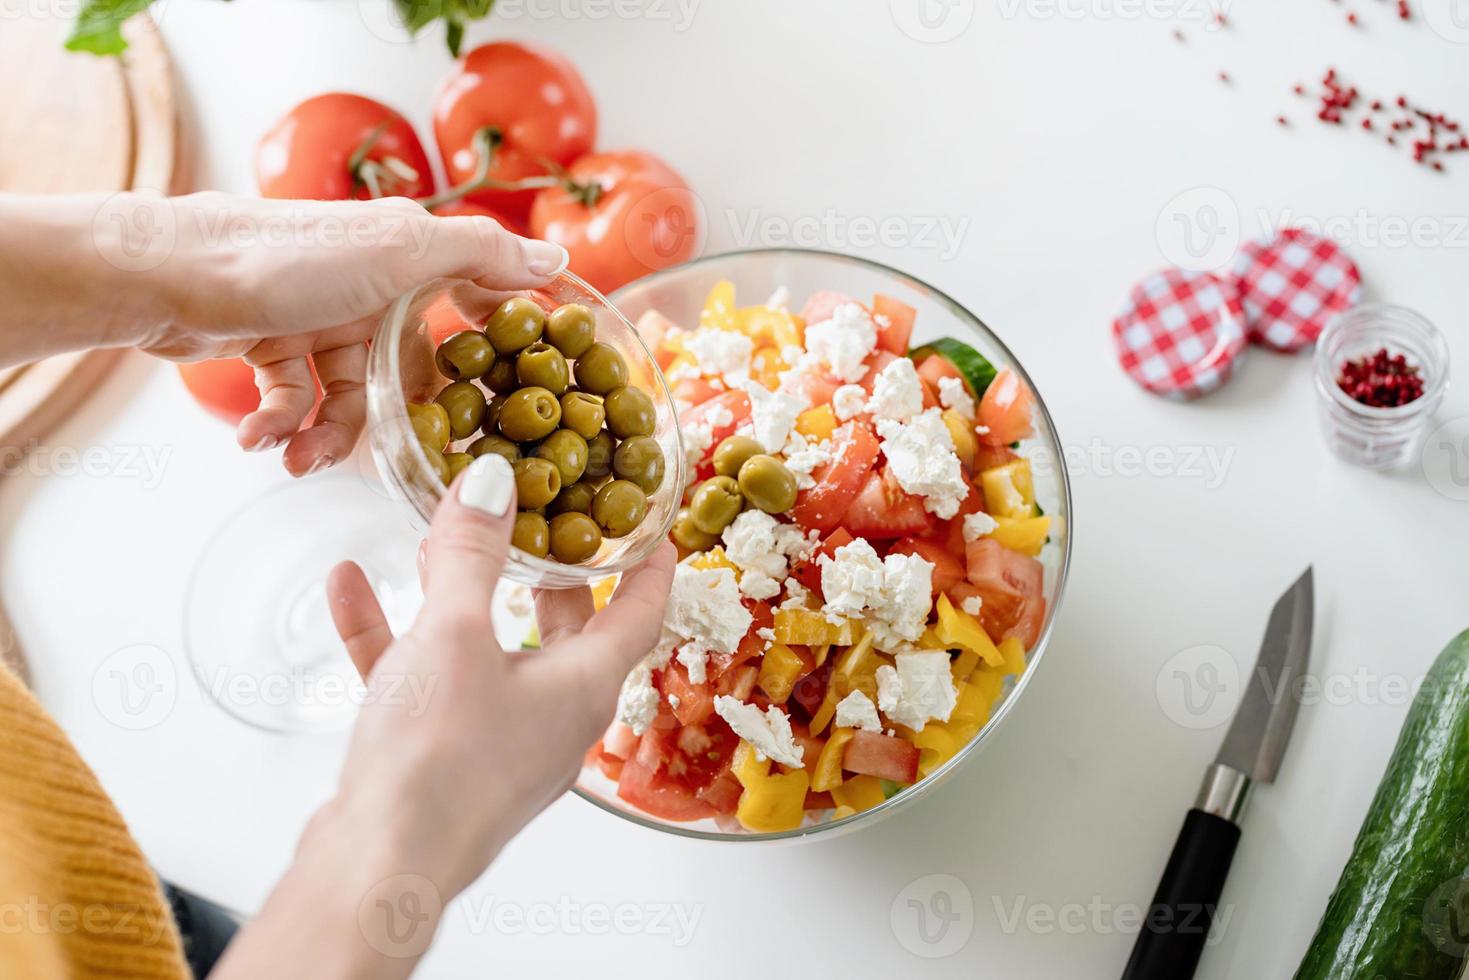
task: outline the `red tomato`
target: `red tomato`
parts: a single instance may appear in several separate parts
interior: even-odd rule
[[[627,760],[623,765],[617,791],[619,797],[633,806],[653,816],[672,821],[691,821],[711,817],[717,812],[714,807],[696,797],[694,792],[678,781],[635,760]]]
[[[1043,566],[1035,559],[1006,548],[991,538],[981,538],[967,545],[967,577],[982,600],[980,622],[991,636],[1001,638],[1018,623],[1025,611],[1022,607],[1026,600],[1041,598],[1044,576]]]
[[[975,461],[975,471],[980,472],[1016,461],[1021,458],[1006,445],[1002,446],[993,446],[981,441],[978,446]]]
[[[969,386],[967,381],[954,365],[945,357],[936,354],[926,357],[917,364],[917,372],[920,378],[937,389],[939,381],[944,378],[957,378],[965,382],[966,388],[972,396],[973,390]]]
[[[696,479],[703,480],[713,475],[711,460],[715,450],[724,439],[733,434],[738,427],[748,421],[751,415],[751,405],[748,394],[742,390],[732,390],[706,400],[682,416],[681,425],[685,431],[694,426],[703,424],[721,409],[726,410],[731,417],[728,421],[712,427],[711,440],[695,467]]]
[[[1015,624],[1002,634],[1001,639],[1017,637],[1027,651],[1031,650],[1038,640],[1045,616],[1046,600],[1041,596],[1026,598],[1022,604],[1020,613]]]
[[[879,328],[877,344],[879,348],[899,356],[907,355],[917,312],[914,308],[894,298],[879,294],[874,297],[872,311]]]
[[[822,596],[819,559],[823,556],[832,556],[838,548],[850,543],[854,540],[853,536],[846,528],[838,527],[827,536],[818,547],[807,558],[799,560],[792,569],[790,575],[818,597]]]
[[[894,544],[887,554],[914,554],[926,559],[935,566],[932,575],[932,588],[934,593],[947,592],[957,583],[963,580],[965,575],[965,566],[955,551],[950,549],[946,541],[933,538],[909,537]]]
[[[241,359],[230,358],[178,364],[177,369],[189,393],[210,414],[232,425],[237,425],[245,416],[259,408],[260,394],[256,385],[254,369]]]
[[[768,602],[746,599],[744,603],[752,616],[751,625],[733,653],[714,652],[710,654],[707,671],[710,677],[717,681],[727,672],[763,655],[766,643],[758,634],[758,630],[772,628],[774,620],[773,612]]]
[[[528,230],[523,222],[475,201],[462,198],[433,208],[433,214],[441,217],[464,216],[482,216],[491,218],[508,231],[523,237],[527,236]]]
[[[615,720],[609,727],[600,742],[601,750],[607,754],[624,759],[630,757],[636,749],[639,738],[627,724]]]
[[[920,750],[910,743],[895,737],[861,730],[857,730],[847,745],[843,757],[843,768],[849,771],[905,784],[916,782]]]
[[[794,721],[792,725],[793,740],[802,747],[802,766],[808,773],[813,771],[817,761],[827,741],[825,737],[812,735],[807,725],[799,721]]]
[[[677,698],[679,704],[671,710],[679,723],[686,725],[703,725],[714,713],[713,695],[707,683],[697,684],[692,683],[683,664],[672,661],[663,673],[660,684],[661,690],[667,699]]]
[[[980,437],[981,442],[994,446],[1007,446],[1032,434],[1031,413],[1032,394],[1011,369],[1003,367],[987,389],[979,405],[978,423],[988,427],[989,432]]]
[[[718,814],[731,814],[735,812],[744,788],[730,770],[726,769],[720,773],[706,786],[696,792],[697,799],[711,807]]]
[[[719,676],[715,683],[715,691],[717,695],[729,695],[741,700],[747,700],[753,688],[758,675],[758,668],[752,665],[747,664],[726,671]]]
[[[594,153],[580,158],[569,169],[567,177],[574,186],[597,188],[595,201],[588,203],[584,195],[564,187],[547,188],[537,195],[530,213],[530,226],[533,236],[562,244],[570,254],[570,268],[605,294],[643,276],[694,257],[703,236],[702,207],[682,177],[656,156],[638,151]]]
[[[256,148],[255,165],[257,184],[264,198],[338,200],[393,196],[417,197],[432,194],[435,189],[430,163],[411,125],[397,111],[372,99],[348,93],[328,93],[301,102],[264,134]],[[370,143],[362,162],[353,170],[352,159]]]
[[[488,176],[497,181],[514,181],[547,174],[546,162],[564,168],[594,147],[597,127],[597,108],[583,80],[569,61],[553,51],[513,42],[495,42],[470,50],[442,83],[434,100],[434,131],[449,180],[456,185],[470,179],[476,172],[475,133],[489,127],[497,139]],[[470,198],[521,220],[528,214],[537,191],[481,189],[472,193]]]
[[[708,379],[691,377],[683,377],[673,384],[671,392],[675,399],[693,406],[697,406],[720,394],[721,389],[717,388]]]
[[[828,321],[838,307],[856,302],[853,298],[835,291],[823,290],[812,294],[800,312],[801,319],[808,325]]]
[[[834,439],[832,462],[819,467],[813,474],[817,486],[799,492],[795,505],[790,512],[791,519],[804,528],[829,532],[840,522],[875,465],[879,451],[878,440],[869,427],[854,421],[843,428]]]
[[[877,350],[867,359],[868,369],[858,383],[870,397],[877,376],[887,365],[897,360],[898,356],[884,350]]]
[[[940,522],[935,537],[941,539],[952,555],[965,555],[967,544],[963,536],[963,523],[966,516],[984,510],[983,495],[977,487],[971,486],[968,494],[961,504],[953,518]]]
[[[814,405],[823,405],[830,404],[836,390],[845,383],[818,366],[812,365],[802,370],[793,384],[799,385],[798,391],[805,395],[807,401]]]
[[[933,520],[924,507],[923,498],[905,493],[886,469],[871,474],[842,519],[843,526],[855,536],[878,540],[926,534],[933,528]]]

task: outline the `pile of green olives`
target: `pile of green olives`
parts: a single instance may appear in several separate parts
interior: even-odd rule
[[[595,315],[585,305],[565,304],[548,313],[530,298],[514,297],[502,304],[480,329],[465,330],[443,340],[435,353],[436,368],[449,382],[431,403],[406,406],[416,437],[440,479],[447,486],[476,456],[497,453],[510,461],[516,478],[519,507],[511,543],[529,554],[575,565],[597,555],[604,539],[629,535],[646,518],[649,497],[664,484],[666,460],[655,438],[656,409],[648,393],[630,386],[628,366],[617,349],[596,339]]]
[[[715,475],[705,480],[694,489],[687,506],[679,511],[671,532],[674,542],[688,553],[706,551],[718,543],[723,532],[743,510],[753,507],[770,514],[784,513],[795,505],[798,487],[796,477],[783,462],[768,454],[760,444],[748,436],[734,435],[726,438],[716,447],[713,457]]]

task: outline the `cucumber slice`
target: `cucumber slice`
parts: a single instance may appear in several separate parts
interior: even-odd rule
[[[1377,980],[1381,978],[1416,978],[1420,980],[1453,980],[1461,975],[1466,948],[1461,916],[1469,893],[1469,634],[1467,630],[1449,643],[1431,669],[1406,718],[1395,749],[1344,869],[1295,980]]]
[[[909,352],[910,357],[916,364],[933,355],[944,357],[960,374],[966,381],[977,403],[997,374],[996,369],[985,357],[968,345],[952,338],[938,338]]]

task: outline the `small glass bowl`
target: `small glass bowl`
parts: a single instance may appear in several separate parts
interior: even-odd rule
[[[1331,322],[1318,339],[1314,356],[1314,373],[1321,429],[1329,448],[1343,460],[1372,469],[1389,469],[1404,466],[1417,457],[1421,441],[1446,390],[1449,377],[1449,350],[1444,336],[1429,320],[1411,310],[1395,305],[1369,304],[1348,311]],[[1338,384],[1338,372],[1344,362],[1370,356],[1383,347],[1392,355],[1402,354],[1423,373],[1424,391],[1421,397],[1404,405],[1386,408],[1368,406],[1352,398]]]
[[[373,339],[366,377],[370,445],[381,477],[389,492],[411,504],[415,524],[426,529],[446,487],[439,479],[415,437],[406,409],[407,401],[428,402],[450,382],[439,374],[433,361],[437,344],[454,333],[480,326],[501,303],[514,296],[528,297],[548,311],[566,303],[581,303],[595,314],[598,340],[613,346],[629,365],[629,384],[651,395],[658,415],[654,435],[665,456],[665,480],[649,498],[647,515],[641,525],[626,537],[605,540],[599,553],[585,564],[567,565],[512,549],[504,574],[508,579],[536,588],[573,588],[632,568],[644,561],[667,537],[679,506],[678,489],[684,486],[684,457],[672,397],[656,364],[632,324],[589,284],[566,272],[544,288],[516,292],[492,291],[464,279],[440,279],[401,297],[390,308]]]

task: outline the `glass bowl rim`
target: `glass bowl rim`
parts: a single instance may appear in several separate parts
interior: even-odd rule
[[[732,844],[746,842],[791,842],[837,830],[848,831],[872,824],[925,794],[977,754],[979,748],[1009,715],[1038,669],[1049,643],[1063,598],[1071,560],[1073,507],[1069,474],[1053,417],[1033,380],[1010,348],[976,315],[944,291],[915,276],[874,260],[823,249],[787,248],[758,248],[733,250],[703,256],[644,276],[615,290],[607,301],[616,308],[619,294],[716,261],[761,256],[827,259],[860,267],[907,282],[930,295],[959,320],[971,326],[1005,358],[1029,388],[1049,434],[1048,449],[1054,458],[1066,520],[1053,600],[1048,605],[1046,620],[1034,649],[1010,693],[971,740],[939,769],[870,809],[834,821],[777,832],[737,833],[701,830],[671,822],[664,822],[608,803],[599,796],[574,783],[571,792],[597,808],[642,827],[684,838]]]
[[[411,437],[412,427],[405,408],[406,397],[399,368],[403,333],[408,324],[407,310],[421,297],[443,291],[446,284],[474,281],[461,275],[435,278],[397,297],[382,316],[371,340],[374,350],[385,340],[384,359],[392,367],[379,377],[387,386],[388,403],[394,407],[390,417],[373,420],[375,398],[368,392],[369,434],[385,427],[401,434],[416,465],[427,473],[433,470],[421,446]],[[625,331],[651,371],[657,403],[675,421],[671,428],[674,441],[665,479],[670,487],[684,479],[687,466],[675,403],[668,383],[637,327],[605,295],[570,270],[563,270],[550,281],[564,280],[599,303]],[[589,586],[594,580],[628,571],[645,561],[667,536],[679,509],[670,506],[660,534],[648,538],[649,545],[642,553],[603,565],[569,565],[534,556],[515,548],[510,549],[518,563],[543,576],[576,578],[583,580],[573,585],[543,584],[539,588],[571,588]],[[416,498],[405,494],[405,501],[426,525],[433,517],[423,512]],[[373,387],[373,357],[369,355],[368,388]],[[519,295],[535,289],[505,290]]]

